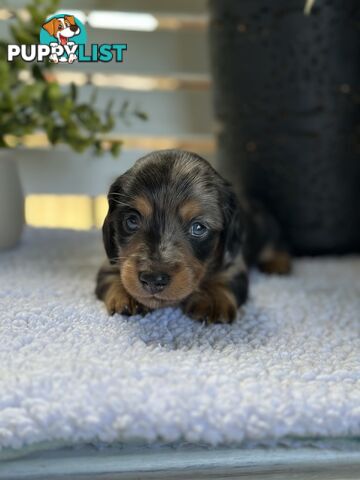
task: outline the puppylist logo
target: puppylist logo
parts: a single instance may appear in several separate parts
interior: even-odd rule
[[[76,61],[81,62],[110,62],[114,60],[117,62],[123,62],[124,57],[124,53],[127,49],[127,43],[117,44],[92,44],[87,47],[87,33],[84,25],[79,19],[72,15],[64,14],[56,14],[47,18],[43,24],[40,31],[40,43],[37,45],[21,45],[13,44],[8,45],[8,62],[14,61],[17,57],[27,62],[42,62],[47,58],[54,63],[72,63]]]

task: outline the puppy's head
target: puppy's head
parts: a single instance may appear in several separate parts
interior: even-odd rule
[[[103,235],[105,247],[110,262],[119,265],[122,282],[128,293],[141,303],[151,308],[155,308],[177,304],[197,289],[204,277],[232,260],[240,248],[241,240],[241,214],[237,200],[229,185],[204,159],[193,153],[172,150],[153,152],[138,160],[134,166],[114,182],[108,194],[109,210],[103,226]]]
[[[67,44],[68,39],[80,33],[80,29],[76,23],[74,16],[66,15],[62,18],[55,18],[43,24],[43,28],[52,36],[58,39],[59,43],[63,45]]]

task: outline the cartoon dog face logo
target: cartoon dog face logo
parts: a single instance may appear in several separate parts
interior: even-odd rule
[[[43,24],[42,26],[51,36],[56,38],[59,45],[65,46],[69,44],[69,45],[73,45],[73,42],[70,41],[73,36],[79,35],[80,31],[80,27],[76,23],[74,16],[68,15],[64,15],[64,17],[54,18]],[[72,53],[67,60],[66,56],[59,59],[56,55],[50,57],[51,60],[56,63],[59,61],[72,63],[73,61],[77,59],[76,55]]]
[[[68,39],[80,33],[80,29],[76,23],[74,16],[65,15],[63,18],[54,18],[43,25],[43,27],[49,34],[57,39],[59,44],[64,45],[68,44]]]

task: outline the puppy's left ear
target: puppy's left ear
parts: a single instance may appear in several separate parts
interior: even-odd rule
[[[64,18],[69,21],[71,25],[75,25],[76,24],[74,16],[66,15],[65,14]]]
[[[113,218],[116,206],[118,201],[120,201],[120,197],[122,192],[121,181],[121,176],[111,185],[108,195],[108,203],[109,207],[108,212],[104,221],[102,230],[103,236],[103,241],[106,253],[109,260],[111,264],[117,263],[118,249],[115,237],[116,233],[114,220]]]
[[[239,201],[229,182],[225,182],[222,192],[222,198],[224,226],[223,231],[223,243],[224,247],[223,254],[223,265],[225,266],[232,263],[241,249],[243,243],[245,227],[245,215],[242,209]]]

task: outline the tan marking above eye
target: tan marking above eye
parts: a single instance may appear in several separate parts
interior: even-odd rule
[[[196,200],[195,199],[191,199],[186,201],[181,205],[179,209],[179,213],[181,217],[185,222],[189,221],[198,216],[202,214],[202,207],[200,203]]]
[[[133,204],[135,209],[144,217],[149,217],[153,214],[153,209],[151,204],[149,200],[144,196],[140,195],[140,196],[135,197]]]

